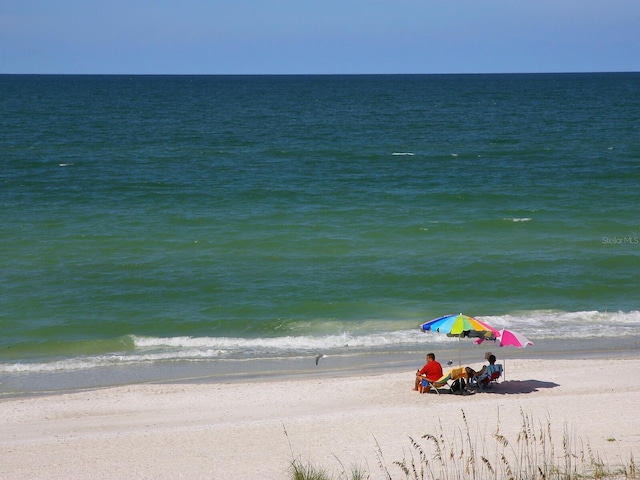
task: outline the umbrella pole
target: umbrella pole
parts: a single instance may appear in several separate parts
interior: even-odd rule
[[[503,362],[504,363],[503,368],[503,381],[506,381],[506,357],[505,355]]]

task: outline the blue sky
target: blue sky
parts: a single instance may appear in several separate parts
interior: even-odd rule
[[[238,74],[431,73],[573,72],[586,71],[640,71],[640,0],[206,0],[0,0],[0,73]]]

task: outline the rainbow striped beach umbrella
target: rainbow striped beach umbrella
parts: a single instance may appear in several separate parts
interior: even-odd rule
[[[461,338],[466,337],[473,337],[485,340],[493,340],[500,336],[500,332],[496,329],[481,321],[473,317],[461,313],[446,315],[432,320],[421,325],[423,331],[429,331],[446,334],[448,336]],[[461,364],[460,355],[459,344],[458,342],[459,364]]]
[[[421,325],[422,331],[430,331],[447,334],[448,336],[463,337],[478,337],[487,340],[495,339],[501,335],[498,330],[475,318],[460,313],[447,315],[432,320]]]

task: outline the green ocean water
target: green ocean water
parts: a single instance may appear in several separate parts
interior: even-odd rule
[[[442,340],[419,332],[420,323],[447,313],[466,312],[498,326],[520,330],[536,340],[575,341],[597,337],[605,344],[640,335],[640,73],[621,74],[286,76],[0,76],[0,260],[0,373],[7,376],[87,370],[101,366],[152,365],[169,361],[292,357],[313,351],[349,348],[399,351]]]

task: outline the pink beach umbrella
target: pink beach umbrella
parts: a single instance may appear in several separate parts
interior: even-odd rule
[[[507,329],[500,329],[495,342],[501,347],[512,346],[518,348],[525,348],[528,346],[534,346],[533,342],[519,332],[515,332]],[[506,381],[506,357],[504,363],[504,378]],[[485,339],[479,338],[474,342],[478,344],[482,343]]]
[[[520,333],[505,329],[499,330],[499,335],[497,339],[500,347],[513,346],[517,348],[524,348],[527,346],[534,346],[533,342]]]
[[[534,346],[533,342],[520,333],[505,329],[502,329],[497,339],[500,347],[512,346],[518,348],[524,348],[528,346]],[[504,378],[506,381],[506,357],[504,360]]]

